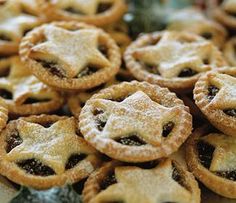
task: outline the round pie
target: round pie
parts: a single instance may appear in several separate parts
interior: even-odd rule
[[[215,22],[206,18],[201,10],[196,8],[197,7],[189,7],[191,8],[186,8],[176,12],[176,13],[172,14],[169,20],[168,30],[172,30],[181,31],[186,31],[194,33],[201,36],[206,39],[211,41],[218,47],[222,47],[224,44],[225,40],[227,36],[227,32],[225,28],[218,23]]]
[[[183,102],[167,89],[144,82],[142,83],[135,81],[131,82],[124,82],[110,87],[101,91],[88,100],[82,110],[80,115],[79,124],[81,132],[86,140],[99,151],[114,159],[129,162],[139,162],[150,161],[158,158],[165,157],[177,150],[190,134],[192,129],[192,117],[188,111],[188,107],[184,106]]]
[[[40,116],[33,116],[16,120],[10,121],[5,130],[1,133],[0,140],[0,173],[12,181],[18,184],[39,189],[44,189],[56,186],[61,186],[65,184],[71,184],[79,181],[85,178],[98,167],[99,163],[98,154],[93,148],[84,141],[78,133],[76,122],[74,118],[54,116],[42,115]]]
[[[190,91],[202,73],[204,73],[214,68],[224,66],[226,63],[220,51],[210,42],[194,34],[185,32],[165,31],[161,32],[156,32],[143,35],[131,44],[126,51],[124,57],[127,67],[134,76],[139,80],[143,80],[154,84],[158,84],[178,92],[183,92]]]
[[[197,105],[210,122],[218,129],[228,135],[235,136],[236,128],[236,68],[224,68],[222,70],[209,72],[202,76],[196,84],[194,91],[194,98]]]
[[[52,112],[58,109],[63,105],[64,101],[63,97],[56,91],[41,82],[34,76],[30,72],[20,60],[18,56],[17,56],[6,59],[0,60],[0,95],[5,101],[9,109],[9,114],[24,115],[29,115]]]
[[[136,203],[157,203],[170,202],[193,203],[200,203],[200,191],[197,183],[192,174],[188,172],[180,165],[176,161],[169,159],[162,159],[162,160],[149,163],[136,164],[136,165],[123,164],[118,162],[112,162],[108,163],[90,176],[86,182],[83,192],[83,199],[85,203],[117,202]]]
[[[224,55],[229,64],[233,66],[236,66],[236,37],[231,38],[229,41],[227,41],[224,47],[224,51],[223,49]]]
[[[38,0],[39,8],[41,12],[45,14],[50,21],[59,21],[63,20],[68,21],[76,21],[83,22],[100,26],[106,25],[117,21],[121,18],[126,11],[127,7],[124,0],[67,0],[49,0],[51,1],[43,0]]]
[[[21,58],[34,74],[37,77],[42,81],[47,84],[54,87],[68,90],[89,89],[98,86],[112,78],[118,71],[121,63],[121,55],[118,47],[112,38],[102,30],[86,24],[74,22],[56,22],[58,23],[47,24],[40,27],[36,28],[25,37],[23,39],[21,43],[20,50]]]
[[[6,0],[8,1],[4,1],[0,2],[0,14],[1,12],[0,19],[0,55],[12,54],[16,54],[18,51],[18,47],[21,39],[28,31],[41,24],[43,20],[39,18],[30,14],[24,12],[22,5],[19,0]]]
[[[210,0],[206,3],[208,3],[208,7],[209,13],[213,18],[227,27],[235,29],[236,27],[236,15],[235,17],[236,11],[236,2],[233,0]]]
[[[218,194],[229,198],[236,198],[236,164],[235,160],[236,154],[236,142],[235,137],[231,137],[216,131],[207,127],[203,127],[195,130],[188,141],[186,145],[186,158],[187,164],[189,168],[193,173],[195,177],[199,180],[206,186],[213,191]]]

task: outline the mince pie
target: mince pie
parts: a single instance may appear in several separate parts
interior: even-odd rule
[[[38,7],[39,6],[37,2],[39,0],[19,0],[20,4],[21,2],[23,12],[26,13],[27,13],[34,16],[39,16],[43,14],[40,14]],[[43,17],[42,15],[41,17]]]
[[[221,131],[228,135],[235,136],[236,128],[236,68],[225,68],[218,71],[209,72],[200,78],[195,87],[194,92],[194,98],[197,105],[203,113],[214,126]]]
[[[225,44],[223,52],[224,52],[224,55],[226,59],[229,63],[230,65],[235,66],[236,66],[236,37],[231,38],[226,44]]]
[[[224,43],[227,36],[227,32],[224,27],[217,23],[213,21],[206,18],[200,9],[194,8],[190,7],[192,8],[189,8],[183,9],[170,16],[168,28],[169,30],[184,31],[188,31],[196,34],[201,36],[206,39],[211,41],[218,47],[222,47]]]
[[[56,91],[39,81],[36,77],[32,75],[22,62],[20,60],[18,56],[0,61],[0,95],[5,101],[8,106],[10,114],[23,115],[31,115],[35,114],[46,113],[54,111],[60,108],[63,104],[64,100],[60,94]]]
[[[51,86],[68,90],[83,89],[89,89],[98,86],[112,78],[118,71],[121,63],[121,55],[118,47],[112,38],[102,30],[86,24],[74,22],[59,22],[57,23],[47,24],[35,29],[23,38],[20,48],[21,57],[24,62],[32,71],[35,76],[45,83]]]
[[[146,81],[154,84],[158,84],[178,92],[189,91],[191,90],[201,74],[217,67],[220,67],[226,64],[220,51],[210,42],[194,34],[185,32],[164,31],[162,32],[156,32],[143,35],[130,45],[126,51],[124,57],[127,67],[130,71],[137,79]]]
[[[23,185],[40,189],[44,189],[56,186],[60,186],[66,184],[71,184],[86,178],[89,174],[95,170],[99,163],[96,151],[84,141],[82,137],[78,133],[76,120],[73,118],[54,116],[43,115],[39,116],[33,116],[12,121],[9,122],[6,128],[2,133],[0,137],[0,173],[4,176],[16,183]]]
[[[88,100],[82,110],[80,116],[80,129],[85,139],[98,150],[110,157],[119,160],[129,162],[141,162],[153,160],[161,157],[165,157],[177,150],[180,146],[190,134],[192,129],[192,118],[188,111],[188,107],[184,106],[183,102],[177,98],[175,94],[164,88],[144,82],[132,81],[134,82],[125,82],[112,86],[101,91]]]
[[[208,2],[207,0],[208,6],[209,14],[216,20],[226,26],[234,29],[236,28],[236,1],[234,0],[209,0]]]
[[[236,137],[231,137],[206,127],[202,127],[195,130],[191,137],[189,139],[186,145],[186,160],[189,168],[193,173],[197,179],[198,179],[206,186],[213,191],[223,196],[230,198],[236,198],[236,161],[235,163],[236,155]]]
[[[56,21],[66,20],[64,21],[75,21],[84,22],[95,25],[100,26],[109,24],[115,22],[120,19],[126,11],[127,7],[124,0],[38,0],[39,8],[43,14],[44,13],[47,17],[51,21],[57,20]]]
[[[170,159],[164,159],[157,162],[134,165],[123,164],[116,162],[112,162],[108,163],[90,176],[85,184],[83,192],[83,199],[85,203],[117,202],[134,203],[165,203],[169,202],[194,203],[200,203],[200,192],[197,182],[192,174],[188,172],[180,165],[177,162]]]
[[[0,3],[0,55],[7,54],[13,54],[17,53],[18,49],[18,46],[22,37],[29,31],[33,28],[41,24],[41,19],[30,14],[24,12],[22,5],[19,0],[9,0],[1,2]]]

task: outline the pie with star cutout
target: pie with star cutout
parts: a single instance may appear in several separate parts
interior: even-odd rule
[[[218,194],[228,198],[236,198],[236,138],[221,133],[212,128],[206,126],[196,129],[190,137],[186,144],[186,159],[189,170],[193,172],[194,176],[206,186],[213,191]]]
[[[122,18],[123,14],[127,11],[127,6],[124,0],[66,0],[49,0],[51,1],[43,0],[38,0],[39,7],[40,11],[46,15],[49,21],[74,21],[83,22],[99,26],[103,26],[117,21]]]
[[[30,30],[39,25],[42,23],[42,19],[39,18],[30,14],[24,13],[24,11],[21,2],[17,0],[8,0],[4,3],[0,4],[0,14],[1,12],[0,19],[0,55],[15,54],[18,52],[18,48],[20,41],[25,34]]]
[[[82,109],[79,121],[80,129],[85,139],[98,150],[110,157],[121,161],[132,162],[141,162],[148,161],[167,156],[177,150],[180,145],[184,142],[191,132],[192,128],[192,118],[188,111],[188,107],[184,106],[183,102],[177,98],[175,94],[170,92],[166,88],[162,88],[156,85],[152,85],[148,83],[135,81],[131,82],[125,82],[115,85],[101,91],[88,100]]]
[[[211,17],[212,17],[219,22],[229,28],[235,29],[236,27],[236,15],[235,17],[236,11],[236,4],[235,0],[210,0],[207,2],[208,6],[208,10]]]
[[[20,60],[18,56],[17,56],[6,59],[0,60],[0,97],[4,99],[9,109],[9,114],[20,115],[31,115],[36,114],[47,113],[52,112],[58,109],[63,105],[64,101],[63,97],[56,91],[41,82],[34,76],[30,72]]]
[[[156,164],[145,164],[135,165],[123,164],[116,162],[112,162],[108,163],[90,176],[86,182],[83,192],[83,199],[85,203],[117,202],[134,203],[157,203],[170,202],[193,203],[200,203],[200,191],[197,183],[192,174],[183,169],[177,162],[170,159],[164,159],[154,163]]]
[[[127,67],[134,76],[139,80],[163,86],[177,92],[190,91],[200,76],[202,74],[214,68],[224,66],[226,63],[220,51],[210,42],[194,34],[186,32],[166,31],[158,32],[143,35],[131,44],[126,51],[124,57]]]
[[[118,47],[113,39],[106,33],[100,29],[82,23],[70,22],[59,22],[57,23],[47,24],[35,29],[26,36],[21,42],[20,51],[21,58],[24,62],[31,70],[35,76],[45,83],[51,86],[63,89],[72,90],[76,90],[89,89],[97,86],[107,81],[111,78],[118,72],[121,62],[121,55]]]
[[[2,175],[19,184],[32,187],[39,189],[44,189],[56,186],[64,185],[65,183],[70,184],[77,182],[85,178],[99,166],[98,152],[85,142],[78,132],[75,118],[44,115],[40,116],[34,116],[23,118],[9,122],[5,130],[2,132],[0,140],[1,145],[0,150],[0,171]]]
[[[194,91],[194,96],[195,102],[202,112],[215,127],[227,135],[236,136],[235,131],[236,133],[236,68],[224,68],[217,71],[213,71],[206,74],[202,76],[196,84]]]

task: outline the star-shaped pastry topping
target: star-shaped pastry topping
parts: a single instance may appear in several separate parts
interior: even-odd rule
[[[95,152],[76,134],[76,123],[73,117],[68,119],[60,120],[58,121],[48,128],[46,128],[38,124],[24,121],[20,120],[17,126],[17,129],[21,138],[22,138],[23,142],[6,155],[6,159],[10,161],[14,161],[25,160],[34,158],[40,160],[44,164],[50,167],[58,174],[62,174],[65,170],[65,166],[69,158],[73,154],[79,154],[81,153],[86,154],[90,154]]]
[[[137,59],[141,61],[150,65],[156,66],[157,70],[159,71],[161,76],[165,78],[172,78],[176,77],[180,74],[183,69],[190,68],[197,72],[204,72],[210,69],[210,66],[204,65],[203,60],[211,55],[212,48],[213,46],[210,42],[201,40],[189,43],[185,42],[181,42],[178,38],[180,34],[176,33],[165,32],[160,41],[156,45],[139,48],[133,50],[133,56]]]
[[[60,0],[54,0],[54,3],[60,8],[68,8],[70,7],[74,9],[75,10],[79,11],[84,14],[91,15],[96,14],[98,6],[100,2],[100,0],[85,0],[87,1],[81,0],[66,0],[68,1]]]
[[[105,113],[101,116],[105,116],[104,120],[107,120],[106,124],[100,136],[114,139],[127,136],[134,133],[143,140],[147,143],[155,146],[159,146],[161,142],[163,125],[172,120],[180,113],[180,109],[178,107],[168,108],[161,105],[153,101],[142,91],[138,91],[121,102],[117,102],[103,99],[97,99],[93,101],[95,106],[98,108],[103,109]]]
[[[20,3],[20,2],[9,0],[11,1],[7,1],[6,5],[0,6],[0,14],[1,12],[0,19],[0,35],[3,34],[7,36],[13,40],[20,40],[23,35],[25,31],[33,28],[40,24],[36,17],[24,14],[21,12]]]
[[[50,25],[45,27],[44,33],[47,39],[47,41],[41,44],[37,45],[32,48],[32,53],[37,52],[48,57],[50,56],[60,62],[62,70],[67,77],[72,78],[77,76],[79,72],[80,72],[89,65],[93,65],[99,67],[106,67],[110,65],[110,63],[106,57],[98,50],[98,42],[99,30],[91,29],[83,29],[76,31],[70,31],[54,26]]]
[[[220,172],[235,171],[236,169],[236,139],[233,137],[228,136],[221,134],[213,134],[213,133],[206,136],[201,139],[214,146],[215,148],[213,155],[212,161],[211,163],[210,170],[216,172]]]
[[[4,77],[0,78],[0,88],[5,89],[12,93],[13,98],[12,98],[16,105],[20,105],[23,104],[26,99],[30,97],[37,99],[48,99],[53,98],[55,93],[52,91],[45,85],[41,82],[34,76],[31,75],[26,67],[23,65],[18,57],[16,57],[11,59],[11,64],[10,73],[8,77]]]
[[[191,202],[191,193],[183,187],[172,178],[173,170],[171,160],[167,160],[159,165],[153,169],[143,169],[136,167],[117,167],[115,170],[115,175],[117,183],[110,186],[106,189],[98,194],[93,200],[93,202],[123,201],[127,203],[152,203],[175,202],[187,203]]]
[[[232,76],[225,74],[215,73],[217,74],[210,74],[209,77],[210,83],[220,89],[219,90],[219,91],[209,105],[213,106],[211,107],[222,109],[222,110],[227,109],[236,109],[236,78]]]

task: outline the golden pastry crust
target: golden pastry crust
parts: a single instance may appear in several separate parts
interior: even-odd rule
[[[4,100],[0,98],[0,131],[2,131],[3,127],[4,129],[6,125],[8,120],[8,109],[7,105]]]
[[[148,83],[135,81],[131,82],[124,82],[103,90],[96,94],[88,101],[87,101],[80,114],[80,129],[85,138],[90,144],[103,153],[115,159],[128,162],[141,162],[148,161],[167,156],[177,150],[189,135],[192,129],[192,118],[188,111],[188,107],[184,106],[183,102],[177,98],[175,94],[170,92],[167,88],[162,88],[156,85],[152,85]],[[181,120],[177,119],[181,116]]]
[[[199,153],[197,147],[197,145],[201,139],[202,140],[207,143],[210,142],[206,140],[210,138],[210,139],[213,143],[209,143],[211,145],[217,143],[218,139],[219,136],[223,136],[225,140],[230,139],[234,139],[234,138],[223,135],[213,133],[211,132],[216,132],[215,131],[206,126],[201,128],[196,129],[190,137],[186,144],[186,159],[189,170],[193,173],[195,177],[199,180],[207,187],[216,193],[220,195],[224,196],[228,198],[236,198],[236,182],[233,180],[228,179],[216,174],[216,173],[221,171],[213,170],[212,168],[212,171],[204,166],[201,162],[200,158],[199,157]],[[236,163],[233,161],[235,156],[235,152],[230,152],[230,151],[226,149],[226,151],[230,153],[230,157],[232,157],[231,161],[232,165]],[[217,152],[222,151],[223,154],[225,154],[224,148],[219,147]],[[224,160],[222,163],[218,162],[221,166],[222,167],[224,167]],[[213,154],[217,159],[216,151],[216,149]],[[205,151],[210,151],[207,149],[205,149]],[[206,153],[205,156],[209,156]],[[228,147],[227,143],[225,146]],[[215,136],[217,138],[212,138]],[[233,143],[234,143],[235,146],[235,140]],[[216,148],[217,146],[218,145],[214,146]]]
[[[232,0],[225,0],[221,1],[217,0],[209,0],[208,2],[207,0],[208,7],[208,11],[209,15],[215,19],[215,20],[228,27],[231,28],[235,29],[236,27],[236,20],[235,16],[236,10],[235,2]]]
[[[194,93],[194,97],[196,105],[198,106],[203,113],[214,126],[221,131],[228,135],[235,136],[236,128],[236,118],[234,114],[236,107],[235,97],[236,81],[236,72],[235,68],[223,68],[216,71],[208,72],[199,79],[195,86]]]
[[[235,58],[236,52],[235,54],[236,50],[235,48],[236,46],[236,37],[234,37],[232,38],[226,42],[226,43],[223,50],[224,55],[226,59],[229,63],[230,65],[235,66],[236,66],[236,56]]]
[[[28,70],[21,62],[18,56],[15,56],[4,60],[0,60],[0,75],[2,76],[0,79],[0,95],[6,103],[9,109],[9,113],[13,115],[31,115],[36,114],[47,113],[52,112],[58,109],[63,105],[64,101],[63,97],[56,91],[40,82],[36,77],[32,76]]]
[[[59,0],[52,2],[44,0],[39,0],[38,3],[42,13],[46,15],[49,21],[74,21],[83,22],[91,24],[98,26],[103,26],[118,21],[123,15],[127,10],[127,6],[123,0],[93,0],[88,2],[78,1],[72,1],[68,2]],[[100,13],[97,13],[98,7],[101,3],[111,5],[111,7]],[[80,14],[83,13],[85,14]]]
[[[69,90],[80,90],[93,88],[107,81],[111,78],[118,72],[121,62],[121,55],[118,47],[112,38],[102,30],[86,24],[74,22],[56,22],[58,23],[47,24],[35,29],[26,36],[22,41],[20,48],[20,52],[21,58],[28,66],[35,76],[48,85],[58,88]],[[104,46],[106,53],[102,54],[98,46]],[[50,40],[45,42],[41,41],[46,39]],[[65,44],[65,39],[68,43]]]
[[[97,152],[90,146],[77,134],[76,121],[74,118],[54,116],[42,115],[40,116],[33,116],[12,121],[7,125],[6,129],[2,132],[0,140],[1,145],[0,150],[0,173],[9,179],[19,184],[40,189],[46,189],[55,186],[61,186],[65,184],[71,184],[86,178],[101,163],[97,157]],[[70,163],[70,159],[74,154],[82,155],[83,154],[87,156],[82,157],[75,162]],[[23,140],[13,142],[9,138],[13,136],[19,136]],[[41,165],[35,163],[30,165],[32,159],[40,161]],[[23,166],[24,161],[26,164],[28,159],[28,165]],[[69,163],[73,165],[67,166]],[[50,167],[51,169],[46,168],[44,167]]]
[[[220,48],[223,46],[227,36],[227,32],[225,28],[221,25],[220,24],[206,18],[201,10],[195,7],[191,7],[189,8],[183,9],[177,12],[172,15],[169,21],[168,29],[170,30],[183,31],[188,31],[196,34],[203,37],[204,38],[213,42],[216,46]]]
[[[154,84],[158,84],[178,92],[183,92],[190,91],[193,87],[195,83],[202,74],[214,68],[224,66],[226,63],[220,51],[210,42],[192,33],[168,31],[158,32],[143,35],[130,45],[126,51],[124,57],[127,67],[130,71],[137,79],[146,81]]]
[[[170,202],[175,201],[193,203],[200,203],[200,191],[197,183],[192,174],[183,169],[177,162],[170,159],[164,159],[149,168],[142,168],[142,166],[129,166],[115,161],[108,163],[90,176],[86,182],[83,192],[83,201],[86,203],[91,203],[119,201],[124,201],[128,203],[141,202],[154,203]],[[112,173],[113,175],[114,182],[104,188],[103,189],[104,182]],[[174,172],[182,180],[181,184],[174,179]],[[157,184],[160,180],[162,183]],[[168,190],[164,188],[168,186]],[[129,183],[126,185],[126,180]],[[147,191],[146,188],[150,188]]]
[[[21,39],[25,34],[27,32],[42,23],[42,19],[39,18],[22,12],[22,6],[20,2],[16,0],[9,0],[4,3],[0,5],[0,14],[1,12],[0,19],[0,55],[12,54],[16,54],[18,51],[18,47]]]

